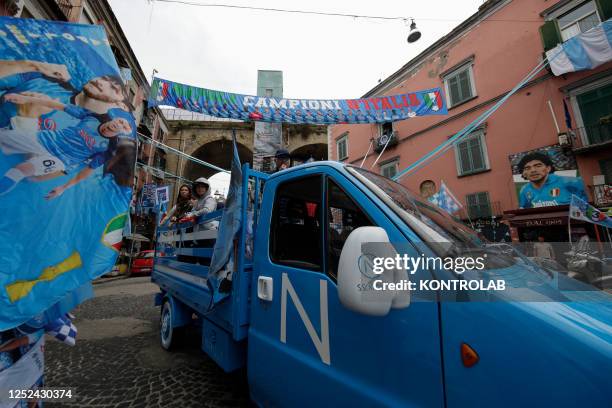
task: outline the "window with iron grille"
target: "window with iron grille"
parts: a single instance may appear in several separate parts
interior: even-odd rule
[[[470,60],[470,62],[448,74],[444,78],[444,84],[447,97],[447,103],[449,107],[455,106],[476,96],[476,92],[474,83],[473,68],[473,64]]]
[[[488,192],[477,192],[479,193],[470,194],[466,195],[466,201],[468,208],[468,214],[471,219],[491,217],[492,214],[490,201]]]
[[[486,148],[484,141],[484,135],[483,131],[477,131],[455,145],[455,152],[457,163],[457,171],[460,176],[481,172],[489,169],[489,166]]]

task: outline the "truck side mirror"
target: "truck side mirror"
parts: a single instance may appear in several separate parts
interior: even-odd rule
[[[407,284],[408,276],[406,271],[394,269],[377,274],[374,266],[376,258],[395,258],[397,253],[391,243],[385,230],[379,227],[368,226],[358,228],[351,232],[344,244],[340,256],[338,268],[338,287],[339,299],[343,306],[354,312],[372,316],[384,316],[388,314],[391,308],[403,308],[408,306],[410,302],[409,291],[389,288],[388,284],[395,284],[405,280]]]

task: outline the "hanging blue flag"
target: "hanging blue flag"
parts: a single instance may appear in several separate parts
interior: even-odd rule
[[[68,314],[63,316],[59,317],[45,326],[46,333],[48,334],[57,340],[70,346],[74,346],[76,342],[77,330],[76,326],[72,323],[72,319]]]
[[[0,271],[0,331],[15,327],[41,315],[54,316],[90,296],[90,282],[112,269],[121,244],[122,232],[127,221],[136,152],[136,124],[124,101],[128,95],[103,27],[41,20],[0,17],[0,203]]]
[[[602,22],[586,31],[575,36],[547,51],[546,54],[552,72],[557,76],[567,73],[588,69],[593,69],[612,60],[612,18]]]
[[[219,228],[219,234],[215,243],[210,265],[209,270],[209,276],[213,276],[219,272],[225,266],[229,259],[233,246],[233,241],[237,234],[241,225],[242,181],[242,171],[236,143],[235,131],[233,137],[233,157],[231,171],[231,176],[229,189]]]
[[[429,198],[429,201],[450,214],[455,213],[463,207],[462,205],[455,197],[447,187],[442,180],[440,190]]]

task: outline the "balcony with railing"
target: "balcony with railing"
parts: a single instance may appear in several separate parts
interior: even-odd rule
[[[388,149],[398,144],[398,139],[399,139],[397,131],[387,131],[377,138],[375,140],[374,146],[374,150],[379,154],[385,147]]]
[[[76,18],[78,18],[78,14],[82,5],[82,0],[56,0],[55,2],[60,10],[63,14],[67,21],[72,21]]]
[[[603,147],[612,147],[612,121],[602,121],[602,122],[598,124],[575,129],[573,140],[573,149],[575,153],[583,153]]]

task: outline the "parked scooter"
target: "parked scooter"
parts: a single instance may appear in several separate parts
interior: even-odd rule
[[[596,251],[572,249],[564,254],[568,256],[567,268],[569,271],[568,276],[584,281],[602,289],[608,289],[612,288],[612,258],[603,258],[598,256]]]

